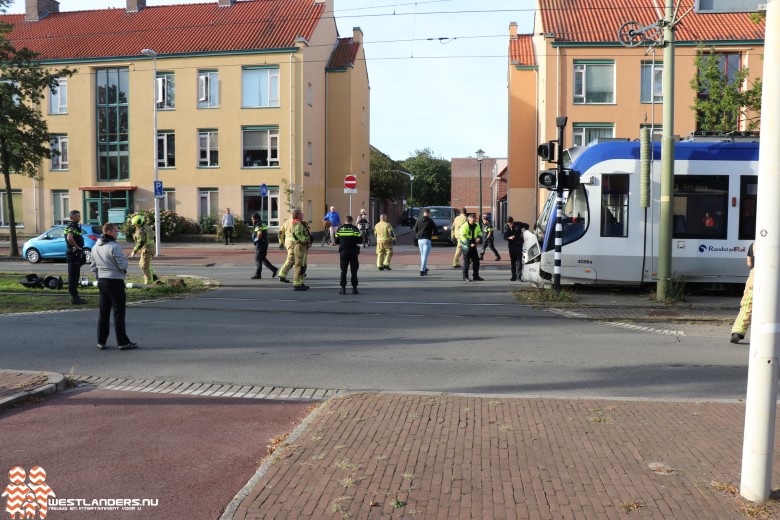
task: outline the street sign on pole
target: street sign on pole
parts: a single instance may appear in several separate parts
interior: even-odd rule
[[[163,199],[164,197],[163,181],[154,181],[154,197],[157,199]]]
[[[695,0],[694,11],[698,14],[711,14],[734,13],[752,13],[766,10],[766,5],[768,0]]]
[[[349,194],[357,193],[357,179],[355,175],[351,174],[346,174],[344,184],[345,190],[344,188],[344,193]]]
[[[264,182],[260,187],[260,194],[262,197],[266,197],[268,194],[268,188],[266,184]]]

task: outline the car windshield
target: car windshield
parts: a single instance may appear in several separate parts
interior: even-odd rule
[[[447,220],[452,219],[452,208],[430,208],[430,218],[434,219],[438,219]]]

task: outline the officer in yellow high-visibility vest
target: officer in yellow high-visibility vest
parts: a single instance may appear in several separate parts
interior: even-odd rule
[[[391,270],[390,263],[393,253],[393,246],[395,239],[394,231],[392,225],[388,223],[386,214],[380,214],[380,221],[375,226],[374,231],[377,241],[376,249],[377,257],[377,266],[378,270]]]
[[[471,281],[468,276],[469,268],[469,264],[473,262],[473,281],[483,281],[484,279],[479,276],[480,261],[477,247],[482,241],[482,236],[481,227],[476,220],[476,214],[468,214],[467,221],[462,227],[460,231],[460,246],[463,252],[464,261],[463,262],[463,281]]]

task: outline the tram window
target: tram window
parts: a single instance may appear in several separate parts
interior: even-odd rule
[[[601,237],[628,237],[628,230],[629,188],[629,174],[606,174],[602,176],[601,199]]]
[[[757,176],[742,176],[740,183],[740,202],[739,213],[740,217],[738,238],[741,240],[755,240],[756,218],[757,188]]]
[[[563,244],[571,243],[583,236],[588,227],[589,213],[585,188],[581,186],[578,188],[570,191],[565,204],[563,216]]]
[[[674,175],[674,190],[673,213],[675,220],[685,224],[673,227],[673,238],[688,238],[727,239],[728,195],[729,176],[706,176]]]

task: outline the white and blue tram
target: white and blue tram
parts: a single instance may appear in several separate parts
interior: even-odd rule
[[[565,194],[565,205],[563,217],[562,283],[576,284],[638,285],[657,281],[659,247],[661,143],[651,143],[652,157],[649,182],[649,208],[640,204],[640,142],[609,142],[569,149],[564,152],[565,167],[580,171],[581,186]],[[747,276],[746,252],[755,235],[759,143],[755,142],[677,142],[675,148],[673,202],[672,275],[682,277],[689,282],[714,283],[744,283]],[[556,209],[556,194],[552,191],[538,218],[535,231],[541,255],[528,255],[532,263],[536,257],[540,263],[530,267],[533,276],[549,279],[553,274]]]

